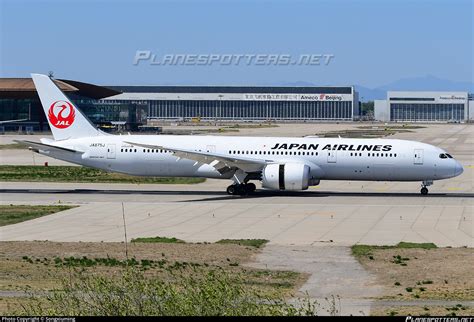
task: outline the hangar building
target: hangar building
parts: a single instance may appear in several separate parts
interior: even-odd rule
[[[319,120],[340,121],[350,121],[359,116],[359,103],[357,93],[352,86],[342,87],[265,87],[243,86],[112,86],[111,88],[123,93],[102,99],[103,102],[145,104],[148,109],[148,119],[182,119],[199,118],[205,120],[258,121],[315,121]]]
[[[469,120],[473,120],[472,101],[467,92],[426,92],[404,91],[388,91],[386,100],[375,100],[374,105],[374,116],[376,120],[389,122],[465,122]]]

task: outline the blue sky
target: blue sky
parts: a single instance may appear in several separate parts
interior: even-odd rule
[[[369,87],[376,87],[401,78],[431,75],[448,80],[473,82],[473,4],[470,0],[440,1],[373,0],[289,1],[49,1],[0,0],[0,77],[28,77],[30,72],[46,73],[52,70],[57,78],[73,79],[100,84],[243,84],[267,85],[301,81],[324,85],[338,85],[357,84]],[[304,54],[334,54],[334,59],[326,66],[248,66],[244,64],[236,66],[152,66],[148,64],[132,65],[136,50],[151,50],[158,55],[173,54],[289,54],[295,57]]]

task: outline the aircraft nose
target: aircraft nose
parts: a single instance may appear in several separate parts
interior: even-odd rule
[[[455,161],[454,172],[454,176],[458,176],[463,173],[463,168],[461,164],[457,161]]]

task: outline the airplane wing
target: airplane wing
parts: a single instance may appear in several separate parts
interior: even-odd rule
[[[197,163],[201,163],[208,164],[212,166],[221,173],[229,171],[233,168],[239,168],[246,172],[260,171],[265,165],[272,162],[272,160],[263,160],[255,159],[244,156],[233,156],[225,155],[213,152],[189,150],[189,149],[174,148],[166,146],[145,144],[134,142],[125,142],[125,143],[149,149],[161,149],[170,151],[180,159],[181,158],[193,160]]]
[[[79,153],[81,154],[85,152],[76,150],[73,149],[56,146],[51,145],[43,143],[24,140],[14,140],[15,142],[26,145],[32,150],[36,152],[39,152],[39,150],[49,152],[62,152]]]

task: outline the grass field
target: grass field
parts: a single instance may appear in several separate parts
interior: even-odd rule
[[[162,237],[159,236],[155,237],[144,237],[136,238],[131,240],[132,243],[184,243],[184,241],[176,238],[174,237]]]
[[[432,243],[415,243],[401,242],[396,245],[392,246],[383,246],[361,245],[356,245],[352,246],[351,250],[353,255],[357,257],[361,256],[365,256],[369,257],[372,256],[374,251],[380,249],[407,249],[411,248],[422,249],[433,249],[438,247]]]
[[[0,226],[10,225],[29,220],[52,214],[58,212],[70,209],[76,206],[61,206],[63,205],[46,206],[14,205],[0,205]]]
[[[263,246],[270,241],[263,239],[223,239],[218,241],[215,243],[222,244],[235,244],[245,246],[249,246],[259,248]]]
[[[22,166],[0,165],[0,181],[15,181],[38,182],[82,182],[105,183],[129,183],[152,184],[190,184],[201,183],[206,180],[202,178],[160,177],[138,177],[115,173],[111,173],[100,170],[89,168],[73,166]]]
[[[378,283],[384,286],[384,293],[381,298],[385,300],[405,301],[416,300],[454,300],[470,301],[474,300],[474,279],[472,275],[472,260],[474,253],[473,248],[438,248],[434,243],[401,243],[394,246],[380,246],[358,245],[352,247],[352,252],[366,270],[376,276]],[[381,310],[388,313],[393,311],[403,315],[408,310],[386,309]],[[462,313],[467,310],[461,310],[457,313]],[[409,312],[415,312],[415,307]]]
[[[216,244],[234,244],[242,246],[260,248],[270,241],[264,239],[223,239],[216,242]],[[185,243],[185,241],[178,239],[174,237],[165,237],[158,236],[154,237],[144,237],[136,238],[131,240],[132,243]],[[210,244],[206,242],[205,244]]]
[[[110,278],[119,275],[130,266],[141,271],[147,279],[158,279],[164,281],[185,276],[190,273],[199,275],[218,270],[225,273],[235,283],[241,284],[244,289],[257,291],[271,298],[286,298],[296,293],[297,289],[305,282],[307,276],[296,272],[249,268],[244,266],[260,251],[256,248],[232,244],[224,244],[150,243],[131,243],[128,247],[128,261],[125,256],[124,243],[93,243],[81,242],[77,243],[39,242],[0,242],[0,266],[2,270],[0,277],[0,290],[16,293],[15,297],[0,297],[0,315],[19,312],[22,304],[28,303],[29,299],[21,295],[26,290],[38,293],[58,288],[60,279],[68,279],[74,271],[91,276]],[[229,291],[234,288],[235,284],[230,286]]]
[[[13,150],[22,149],[26,149],[29,147],[23,144],[13,143],[10,144],[1,144],[0,146],[0,150],[8,150],[15,149]]]

